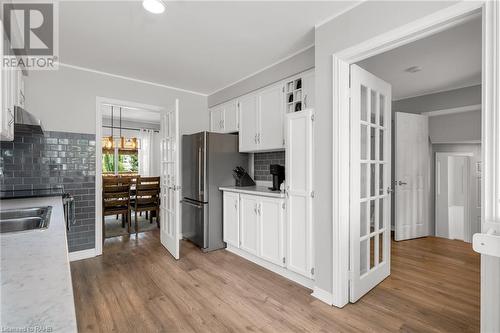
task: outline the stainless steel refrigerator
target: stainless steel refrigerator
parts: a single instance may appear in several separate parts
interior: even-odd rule
[[[237,166],[248,167],[248,154],[239,153],[238,135],[207,132],[201,132],[194,134],[182,136],[182,232],[183,238],[190,240],[204,251],[210,251],[226,247],[223,241],[222,193],[219,189],[220,186],[235,184],[232,175],[232,170]]]

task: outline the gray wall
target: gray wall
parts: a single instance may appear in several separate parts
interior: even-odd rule
[[[0,170],[0,180],[2,190],[43,189],[62,185],[65,191],[73,196],[75,200],[76,223],[72,225],[68,235],[68,247],[70,252],[94,248],[95,244],[95,134],[80,134],[61,132],[45,132],[44,135],[32,133],[31,131],[22,131],[16,128],[14,142],[1,141]]]
[[[316,107],[315,136],[315,153],[314,174],[322,176],[316,176],[314,187],[315,193],[314,206],[315,216],[314,225],[315,247],[315,283],[317,287],[329,292],[332,292],[332,241],[332,220],[333,216],[332,201],[332,162],[333,158],[332,135],[332,54],[346,48],[354,45],[423,17],[453,4],[455,2],[415,2],[411,1],[399,2],[367,1],[348,12],[317,28],[315,34],[315,84],[316,90],[315,103]]]
[[[208,96],[208,106],[211,107],[248,93],[283,79],[314,67],[314,61],[315,57],[314,46],[304,51],[251,77],[244,80],[222,90]]]
[[[468,112],[429,117],[429,135],[432,143],[448,143],[481,142],[481,111],[473,111]]]
[[[405,99],[392,102],[392,109],[399,112],[419,113],[454,108],[465,106],[481,104],[481,85],[474,86],[457,89]]]
[[[25,82],[26,102],[26,108],[42,120],[46,131],[55,131],[63,138],[73,139],[82,136],[89,135],[95,143],[96,125],[96,100],[97,96],[165,107],[172,106],[176,97],[180,99],[180,128],[181,134],[207,130],[209,126],[207,108],[207,97],[157,86],[66,67],[61,67],[56,71],[31,71]],[[79,214],[88,214],[84,223],[74,228],[75,232],[82,232],[76,236],[70,233],[68,237],[70,252],[94,247],[95,217],[94,202],[91,207],[76,206],[82,210]],[[72,194],[85,196],[86,202],[94,201],[95,192],[95,150],[90,164],[85,164],[94,174],[85,180],[85,188],[76,188]],[[66,189],[80,182],[79,178],[62,176],[51,180],[51,184],[64,184]],[[73,160],[66,160],[63,156],[55,160],[50,160],[59,168],[69,168]],[[50,156],[60,154],[57,150],[58,146],[48,145],[46,149],[51,149]],[[52,132],[46,140],[52,140]],[[62,145],[62,151],[69,147]],[[43,167],[37,160],[37,167]],[[70,178],[76,179],[72,185]]]
[[[207,110],[207,97],[143,83],[61,66],[57,71],[31,71],[26,80],[25,87],[27,99],[26,104],[27,109],[41,119],[46,129],[58,131],[96,134],[96,127],[96,97],[98,96],[164,107],[170,107],[178,97],[180,101],[180,127],[182,133],[191,133],[208,129],[209,123]]]

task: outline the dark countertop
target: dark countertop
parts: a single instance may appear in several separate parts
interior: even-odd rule
[[[68,193],[62,188],[56,187],[57,188],[45,189],[18,190],[0,191],[0,200],[26,198],[43,197],[64,196]]]

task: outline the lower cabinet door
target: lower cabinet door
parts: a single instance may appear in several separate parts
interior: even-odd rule
[[[227,244],[235,247],[239,247],[239,194],[231,192],[224,191],[223,196],[223,239]]]
[[[258,212],[260,219],[260,257],[282,267],[285,266],[284,245],[284,201],[285,200],[261,197]]]
[[[240,197],[240,244],[240,248],[259,257],[259,220],[258,215],[259,197],[241,194]]]

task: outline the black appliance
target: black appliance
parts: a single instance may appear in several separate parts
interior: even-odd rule
[[[237,166],[233,171],[233,176],[236,182],[235,186],[241,187],[246,186],[254,186],[255,184],[254,180],[253,180],[244,168],[240,166]]]
[[[273,177],[273,186],[268,189],[275,191],[279,191],[281,183],[285,180],[285,170],[284,166],[276,164],[271,164],[270,167],[270,173]]]

